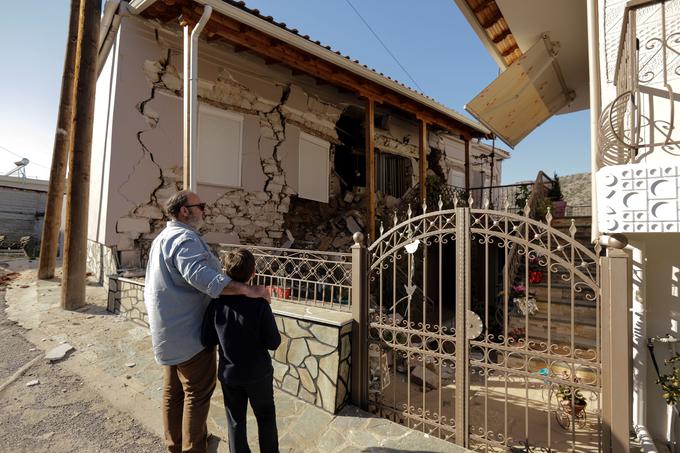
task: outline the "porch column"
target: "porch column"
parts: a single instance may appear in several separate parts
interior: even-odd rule
[[[353,322],[352,326],[351,365],[351,384],[350,391],[352,404],[367,411],[368,403],[368,294],[368,287],[367,250],[364,244],[364,236],[360,231],[353,234],[354,244],[351,248],[352,260],[352,276],[351,301]]]
[[[470,138],[464,136],[465,154],[465,190],[469,192],[470,186],[470,169],[469,171],[470,163]]]
[[[606,257],[601,258],[601,294],[602,314],[601,337],[602,371],[603,431],[604,452],[629,451],[629,440],[632,417],[631,399],[632,395],[632,317],[631,313],[632,299],[631,263],[627,253],[623,250],[613,248],[610,243]]]
[[[420,197],[421,204],[426,201],[426,192],[427,188],[426,184],[427,156],[427,123],[421,118],[419,118],[419,175]]]
[[[374,100],[369,97],[366,98],[365,121],[365,143],[366,173],[365,177],[366,181],[366,187],[368,195],[368,222],[369,244],[376,240],[375,229],[376,218],[375,211],[375,187],[376,183],[375,178],[374,129]]]

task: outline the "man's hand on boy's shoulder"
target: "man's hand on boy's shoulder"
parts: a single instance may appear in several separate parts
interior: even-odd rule
[[[232,281],[224,288],[221,294],[224,295],[242,295],[251,298],[260,298],[265,299],[269,303],[271,303],[271,298],[267,287],[261,285],[251,286],[240,282]]]
[[[271,296],[269,291],[267,287],[262,285],[258,285],[256,286],[250,286],[251,292],[250,294],[244,294],[248,297],[253,298],[260,298],[264,299],[267,303],[271,304]]]

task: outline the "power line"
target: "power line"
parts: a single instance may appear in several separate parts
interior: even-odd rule
[[[5,147],[0,145],[0,149],[1,149],[21,159],[25,157],[18,154]],[[30,161],[30,164],[33,164],[42,168],[50,170],[49,169],[49,168],[34,161]]]
[[[0,150],[1,149],[19,158],[23,158],[25,156],[22,156],[10,150],[9,149],[2,146],[0,146]]]
[[[387,46],[369,24],[349,0],[345,0],[345,1],[357,15],[383,47],[392,58],[404,72],[417,88],[422,92],[424,91],[397,58],[390,50]]]

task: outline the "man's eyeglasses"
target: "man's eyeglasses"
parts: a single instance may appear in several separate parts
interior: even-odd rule
[[[184,206],[184,207],[189,208],[193,207],[197,207],[203,211],[205,210],[206,204],[207,203],[197,203],[199,204],[185,205]]]

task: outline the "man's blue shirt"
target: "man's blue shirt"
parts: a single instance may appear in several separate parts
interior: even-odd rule
[[[222,273],[221,263],[198,233],[188,225],[177,221],[169,221],[165,229],[154,239],[149,254],[145,280],[144,299],[148,314],[154,352],[156,361],[162,365],[176,365],[186,361],[202,350],[200,334],[203,316],[210,299],[218,297],[232,279]]]

